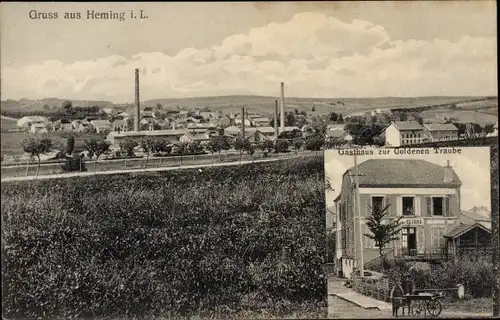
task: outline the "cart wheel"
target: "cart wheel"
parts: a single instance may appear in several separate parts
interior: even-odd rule
[[[441,314],[442,310],[442,306],[439,300],[431,300],[427,302],[427,310],[431,316],[438,316]]]

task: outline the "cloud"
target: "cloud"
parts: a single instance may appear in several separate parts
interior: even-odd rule
[[[349,23],[318,13],[305,12],[294,16],[284,23],[273,23],[249,30],[248,34],[236,34],[225,39],[218,45],[203,49],[185,48],[172,57],[160,52],[140,53],[128,59],[119,55],[93,60],[65,64],[59,61],[47,61],[43,63],[15,68],[7,67],[2,70],[2,88],[3,98],[35,98],[55,96],[77,99],[106,99],[118,102],[133,100],[133,68],[141,68],[141,95],[144,99],[234,94],[277,95],[279,81],[287,82],[287,94],[295,96],[322,97],[416,96],[435,95],[496,95],[496,39],[464,37],[456,42],[439,39],[431,41],[391,41],[390,36],[383,27],[367,21],[355,20]]]

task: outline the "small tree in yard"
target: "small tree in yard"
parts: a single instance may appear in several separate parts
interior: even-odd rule
[[[46,138],[38,139],[28,138],[23,141],[21,145],[23,150],[27,153],[32,157],[36,156],[38,160],[37,170],[35,175],[38,176],[40,167],[40,163],[41,161],[40,156],[49,152],[53,149],[54,144],[51,139]],[[28,174],[28,162],[27,166],[26,175]]]
[[[241,161],[243,152],[248,150],[250,148],[251,144],[251,143],[248,138],[244,138],[240,136],[241,137],[236,138],[236,139],[234,143],[234,147],[239,153],[240,159],[240,163]]]
[[[141,148],[146,155],[146,158],[144,168],[147,168],[147,166],[150,154],[154,151],[154,146],[155,142],[153,139],[149,138],[144,138],[146,139],[142,139],[140,143]]]
[[[371,208],[370,214],[367,218],[366,224],[368,228],[371,233],[367,234],[363,234],[368,238],[374,240],[376,246],[378,246],[380,256],[383,256],[383,250],[387,244],[388,244],[392,241],[400,239],[397,236],[401,229],[400,219],[401,221],[402,217],[397,219],[388,221],[385,219],[388,214],[388,209],[390,206],[390,204],[385,207],[381,209],[377,208]]]
[[[94,154],[96,156],[96,160],[94,163],[94,171],[95,173],[97,167],[98,161],[100,156],[109,152],[110,150],[110,142],[104,140],[100,140],[93,139],[89,140],[85,140],[85,144],[84,147],[88,152],[91,158]]]
[[[127,167],[127,159],[132,157],[135,156],[135,149],[138,145],[138,144],[135,140],[127,139],[119,144],[120,150],[123,155],[125,155],[125,167]]]
[[[325,141],[324,140],[323,136],[322,136],[319,134],[314,134],[306,138],[304,148],[307,150],[313,151],[317,151],[321,150],[321,147],[323,147]]]
[[[255,145],[251,144],[250,145],[247,151],[247,152],[251,158],[251,159],[253,163],[255,151]]]

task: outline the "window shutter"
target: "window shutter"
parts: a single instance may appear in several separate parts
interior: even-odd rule
[[[444,207],[445,205],[444,211],[444,215],[446,216],[450,216],[450,196],[445,196],[444,201]]]
[[[414,199],[414,212],[415,216],[420,216],[421,214],[421,208],[420,197],[416,196]]]
[[[402,210],[403,212],[402,203],[402,196],[398,196],[400,197],[397,197],[397,210],[396,215],[399,216],[403,215]]]
[[[370,204],[371,196],[369,195],[365,195],[365,206],[364,215],[362,215],[366,217],[370,215],[371,215],[371,202]]]
[[[384,201],[383,206],[385,207],[389,205],[390,203],[390,197],[388,196],[387,195],[384,199]],[[388,207],[387,211],[387,215],[390,216],[392,215],[392,206],[391,206],[389,207]]]
[[[431,204],[431,199],[432,198],[428,197],[426,199],[426,212],[427,216],[431,216],[432,215]]]

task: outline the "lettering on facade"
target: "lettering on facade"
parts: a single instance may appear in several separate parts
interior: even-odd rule
[[[417,219],[413,218],[411,219],[403,219],[401,220],[401,224],[406,225],[423,225],[424,223],[423,219]]]

